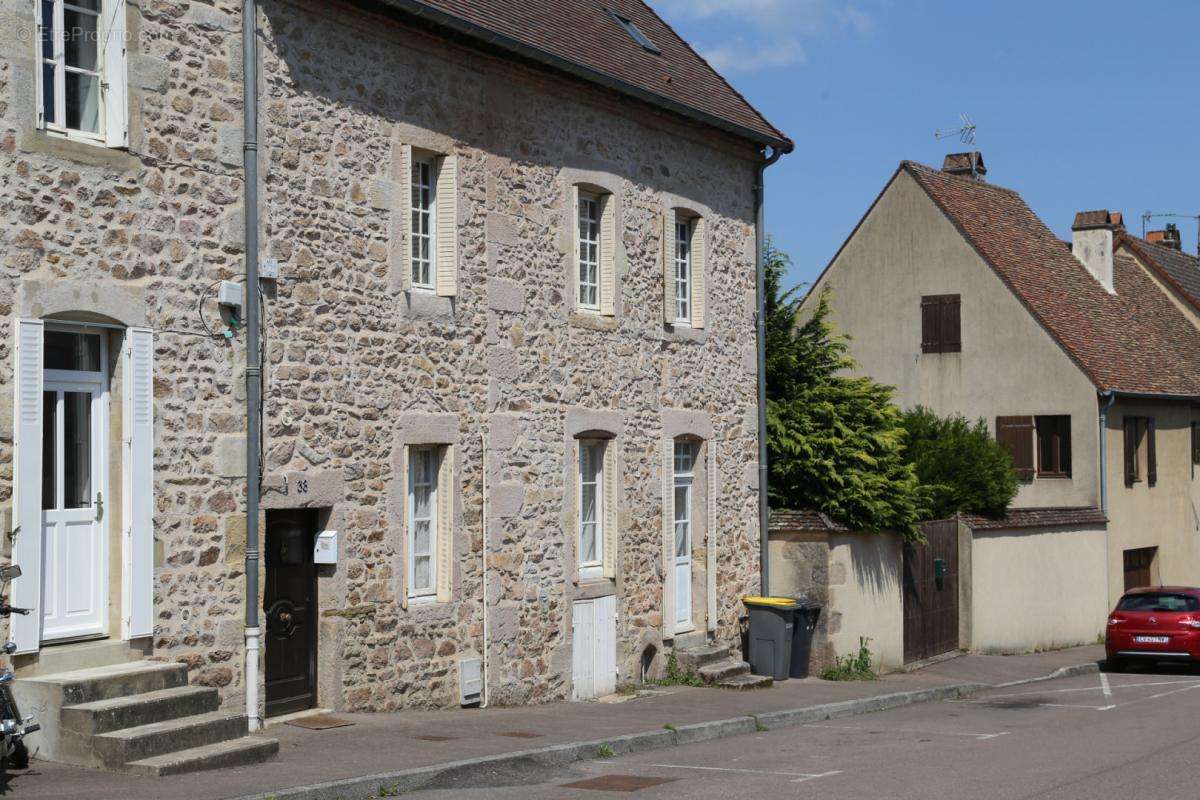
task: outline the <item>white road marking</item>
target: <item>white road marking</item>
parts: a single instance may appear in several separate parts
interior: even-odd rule
[[[1096,706],[1069,704],[1040,703],[1038,707],[1071,708],[1104,711],[1111,710],[1117,707],[1117,703],[1104,706]]]
[[[856,731],[869,730],[877,730],[883,733],[912,733],[926,735],[943,735],[958,736],[986,740],[997,738],[1010,733],[1006,731],[994,733],[981,733],[946,731],[933,731],[924,729],[904,728],[897,728],[881,729],[864,726],[847,726],[816,724],[807,724],[803,727],[812,728],[821,728]]]
[[[1112,698],[1112,692],[1107,674],[1101,671],[1099,674],[1101,688],[1105,697]]]
[[[798,773],[763,770],[688,765],[666,764],[651,764],[647,766],[657,768],[714,771],[749,774],[755,774],[777,776],[793,778],[791,782],[796,783],[841,774],[840,770],[829,771],[822,773]]]
[[[993,694],[986,698],[980,698],[965,700],[957,700],[951,702],[982,703],[992,702],[999,699],[1038,695],[1095,692],[1104,690],[1100,685],[1059,689],[1034,690],[1015,693]],[[1111,696],[1111,689],[1143,688],[1148,687],[1188,684],[1190,686],[1200,685],[1200,681],[1192,680],[1176,680],[1121,684],[1109,684],[1110,690],[1106,695]]]

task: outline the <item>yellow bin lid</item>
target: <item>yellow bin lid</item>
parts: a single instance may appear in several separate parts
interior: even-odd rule
[[[796,602],[793,598],[783,597],[745,596],[742,602],[746,605],[766,606],[778,608],[792,608],[796,606]]]

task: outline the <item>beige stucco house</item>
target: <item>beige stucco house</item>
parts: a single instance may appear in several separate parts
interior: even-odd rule
[[[1072,242],[1060,241],[1013,190],[988,183],[982,156],[948,156],[942,170],[904,161],[806,297],[806,307],[828,289],[836,328],[847,335],[860,372],[896,388],[896,401],[905,408],[923,404],[940,414],[982,418],[1013,457],[1021,483],[1007,519],[965,521],[961,538],[960,644],[974,649],[1019,650],[1092,641],[1103,629],[1107,610],[1127,587],[1152,583],[1200,583],[1200,488],[1195,431],[1200,415],[1200,343],[1194,305],[1133,249],[1139,241],[1124,230],[1119,213],[1083,212],[1074,219]]]
[[[25,569],[12,598],[35,612],[14,622],[19,684],[35,695],[64,669],[141,670],[122,685],[180,693],[213,731],[188,741],[226,738],[258,717],[313,707],[380,710],[592,698],[661,669],[667,654],[685,643],[737,644],[742,595],[759,590],[755,307],[758,189],[767,157],[792,146],[641,0],[477,2],[459,0],[261,1],[257,21],[259,254],[263,270],[263,440],[247,442],[245,309],[240,307],[246,248],[241,0],[83,3],[64,24],[62,1],[0,0],[0,385],[0,495],[7,551]],[[246,645],[247,448],[262,448],[261,662]],[[62,694],[37,699],[49,730]],[[62,751],[42,753],[94,764],[97,751]],[[128,751],[153,759],[165,738]],[[247,686],[247,658],[262,678]]]

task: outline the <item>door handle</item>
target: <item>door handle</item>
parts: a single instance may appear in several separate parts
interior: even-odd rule
[[[95,522],[102,522],[104,511],[102,493],[97,491],[96,500],[96,511]]]

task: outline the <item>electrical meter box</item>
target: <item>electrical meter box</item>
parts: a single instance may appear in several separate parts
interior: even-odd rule
[[[239,315],[244,304],[244,295],[242,285],[231,281],[222,281],[218,287],[217,300],[219,305],[226,306],[235,309]]]

